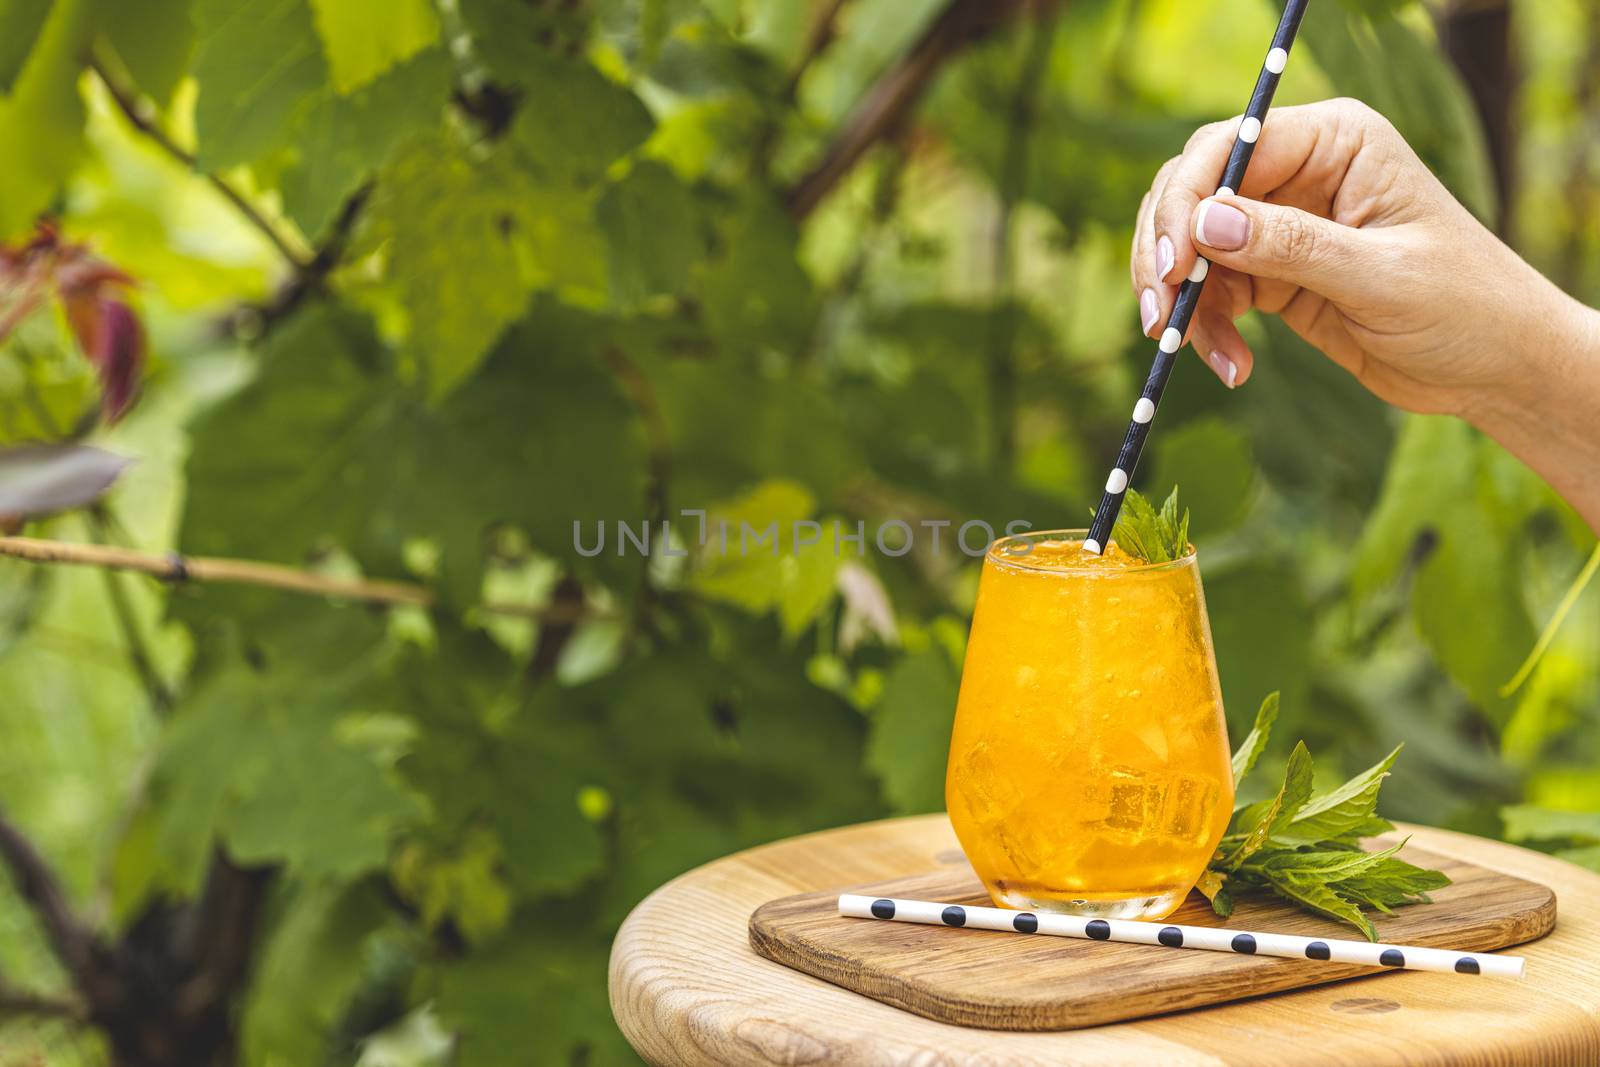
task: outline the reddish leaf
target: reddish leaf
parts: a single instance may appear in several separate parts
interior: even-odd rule
[[[63,262],[56,273],[56,286],[70,327],[84,354],[97,369],[102,389],[102,410],[108,422],[118,421],[131,405],[145,356],[144,332],[137,316],[122,298],[121,289],[132,284],[132,278],[113,266],[74,249],[77,254]]]
[[[42,223],[28,243],[19,248],[0,247],[0,341],[40,305],[49,285],[53,284],[69,326],[84,355],[94,364],[101,384],[103,413],[108,422],[116,422],[131,406],[145,359],[145,338],[141,322],[124,297],[134,280],[122,270],[91,255],[86,245],[63,243],[52,223]]]

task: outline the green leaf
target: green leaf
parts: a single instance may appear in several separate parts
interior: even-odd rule
[[[1266,746],[1279,711],[1279,693],[1271,692],[1263,701],[1257,713],[1255,721],[1250,731],[1231,757],[1235,789],[1255,765]]]
[[[596,930],[582,900],[528,909],[507,937],[488,949],[449,964],[440,971],[437,1010],[443,1023],[459,1033],[450,1060],[462,1067],[525,1067],[530,1061],[530,1050],[537,1050],[540,1062],[592,1064],[599,1067],[636,1061],[612,1019],[606,995],[606,965],[610,934]]]
[[[307,235],[316,237],[326,229],[345,200],[358,189],[371,172],[382,166],[398,145],[415,134],[438,127],[448,95],[452,73],[448,56],[440,49],[431,49],[413,56],[352,93],[343,96],[328,90],[309,101],[296,129],[294,143],[300,159],[285,169],[279,181],[286,211]]]
[[[474,54],[496,81],[511,86],[542,84],[540,69],[559,60],[559,52],[581,50],[571,46],[582,42],[591,5],[562,5],[530,4],[520,0],[459,0],[460,19],[471,36]]]
[[[408,320],[407,348],[424,372],[429,396],[441,400],[474,373],[506,326],[524,311],[531,288],[567,284],[594,291],[603,287],[603,250],[590,222],[589,200],[562,186],[537,184],[502,152],[477,161],[445,138],[422,138],[399,149],[383,171],[365,216],[361,250],[381,249],[386,260],[386,280]]]
[[[1179,559],[1187,553],[1189,513],[1186,509],[1180,517],[1178,509],[1178,490],[1175,486],[1158,512],[1137,490],[1128,489],[1112,533],[1112,541],[1126,553],[1151,563],[1164,563]]]
[[[1294,818],[1311,795],[1313,767],[1310,755],[1303,742],[1297,742],[1286,766],[1282,785],[1275,796],[1264,804],[1253,806],[1240,815],[1237,831],[1244,835],[1221,863],[1229,871],[1236,870]]]
[[[1272,879],[1269,884],[1275,892],[1301,906],[1357,927],[1369,941],[1377,941],[1377,934],[1371,922],[1356,904],[1342,896],[1333,888],[1323,883],[1278,879]]]
[[[7,96],[0,96],[0,144],[6,145],[7,163],[0,167],[0,242],[18,236],[32,228],[37,215],[47,210],[82,154],[85,111],[78,90],[84,51],[93,35],[92,0],[63,0],[53,5]]]
[[[1583,844],[1600,843],[1600,813],[1549,809],[1531,804],[1518,804],[1502,807],[1499,812],[1504,822],[1506,839],[1513,841],[1568,840]]]
[[[1222,691],[1233,730],[1243,730],[1246,721],[1238,717],[1261,693],[1282,692],[1286,718],[1279,726],[1280,732],[1299,730],[1295,716],[1305,707],[1312,670],[1312,613],[1307,605],[1302,575],[1293,560],[1260,555],[1238,565],[1204,571],[1204,588]]]
[[[134,84],[160,107],[166,108],[189,66],[196,45],[196,29],[191,0],[141,0],[137,3],[110,3],[99,6],[97,29],[115,52]]]
[[[341,94],[351,93],[437,41],[440,29],[438,18],[429,0],[310,0],[316,24],[331,71],[334,88]]]
[[[1310,844],[1323,839],[1345,836],[1361,827],[1373,816],[1381,785],[1403,746],[1397,746],[1383,760],[1329,792],[1313,799],[1303,807],[1288,826],[1280,829],[1275,836],[1280,841]]]
[[[1243,519],[1250,503],[1256,468],[1249,436],[1233,423],[1216,417],[1189,420],[1156,436],[1154,444],[1154,464],[1149,483],[1150,487],[1183,486],[1184,506],[1210,538],[1235,528]]]
[[[42,606],[49,582],[48,568],[17,560],[0,560],[0,658],[4,657],[14,643],[26,634]]]
[[[611,81],[585,60],[561,58],[542,52],[531,55],[515,79],[527,95],[512,126],[511,137],[522,155],[540,172],[575,183],[588,184],[597,181],[613,161],[643,142],[653,130],[653,120],[639,98],[626,87]]]
[[[395,698],[420,725],[423,737],[399,765],[409,784],[429,798],[435,817],[436,840],[457,842],[475,826],[487,823],[499,837],[507,879],[523,894],[541,895],[572,890],[600,871],[604,858],[601,827],[581,811],[579,793],[602,777],[603,749],[597,735],[573,715],[568,695],[548,688],[531,701],[520,701],[511,685],[515,667],[485,635],[445,630],[437,653],[409,661],[397,680]],[[475,690],[464,692],[451,680],[462,676],[477,679]]]
[[[9,94],[43,28],[51,7],[51,0],[0,0],[0,95]]]
[[[1337,92],[1366,101],[1391,120],[1411,146],[1464,204],[1486,223],[1494,219],[1496,195],[1481,122],[1460,76],[1429,34],[1419,34],[1409,20],[1402,21],[1391,12],[1398,5],[1390,0],[1361,0],[1365,12],[1350,10],[1353,5],[1314,5],[1309,8],[1301,37]]]
[[[1312,880],[1322,882],[1336,882],[1362,875],[1397,853],[1404,842],[1371,854],[1357,850],[1273,850],[1270,854],[1262,853],[1252,860],[1251,867],[1272,878],[1282,880]]]
[[[703,291],[707,326],[718,344],[731,355],[744,360],[763,347],[796,353],[809,338],[816,310],[811,279],[797,261],[798,230],[791,215],[776,197],[761,189],[743,192],[738,208],[725,212],[717,238],[725,254],[708,265],[704,278]]]
[[[364,973],[366,942],[383,923],[386,909],[382,899],[369,888],[303,883],[295,886],[279,905],[280,913],[265,940],[254,968],[240,1026],[244,1067],[290,1067],[327,1061],[337,1052],[336,1031]]]
[[[731,500],[709,506],[706,517],[706,543],[695,548],[696,563],[688,584],[700,594],[735,605],[757,615],[777,608],[785,633],[792,637],[807,627],[833,598],[836,576],[843,561],[830,542],[831,520],[813,521],[814,499],[802,485],[774,478]],[[690,541],[698,541],[700,532],[693,522],[679,534]]]
[[[225,665],[187,697],[164,734],[154,774],[154,842],[161,866],[155,882],[186,893],[197,890],[214,841],[220,839],[240,863],[281,863],[303,877],[349,877],[384,865],[394,832],[421,815],[414,799],[401,789],[393,773],[378,760],[337,740],[332,718],[372,672],[371,655],[358,655],[342,666],[311,674],[304,659],[289,660],[282,668],[258,671],[240,664]],[[330,653],[343,645],[329,643]]]
[[[704,257],[707,245],[701,232],[698,205],[674,172],[659,163],[647,159],[635,165],[624,179],[608,188],[596,207],[595,220],[606,236],[613,298],[627,306],[659,294],[681,294],[691,290],[694,268]]]
[[[1509,494],[1502,473],[1503,452],[1465,424],[1452,418],[1409,416],[1394,451],[1379,502],[1367,521],[1352,573],[1352,596],[1359,604],[1397,577],[1420,543],[1433,545],[1417,569],[1411,593],[1412,610],[1421,633],[1445,670],[1495,722],[1505,722],[1514,704],[1499,693],[1537,637],[1528,611],[1518,562],[1529,506],[1514,487]],[[1521,469],[1505,470],[1513,484],[1535,477]],[[1485,617],[1497,620],[1493,628],[1480,625]]]
[[[1338,889],[1345,895],[1386,912],[1395,906],[1417,902],[1429,902],[1428,893],[1452,883],[1450,878],[1441,872],[1418,867],[1392,855],[1361,875],[1353,877],[1347,875],[1339,880]]]
[[[328,73],[306,0],[197,0],[194,8],[198,43],[192,72],[201,89],[195,112],[198,167],[207,171],[255,161],[286,144],[292,132],[291,118],[304,101],[327,84]]]
[[[941,810],[944,805],[944,789],[950,737],[958,690],[958,678],[944,652],[935,646],[900,658],[888,672],[882,694],[874,710],[866,762],[883,784],[884,792],[899,814]]]
[[[397,578],[405,573],[405,544],[412,538],[430,538],[440,548],[444,589],[465,604],[477,601],[488,529],[501,522],[521,526],[539,549],[587,573],[638,575],[637,561],[609,552],[591,560],[576,555],[574,523],[587,530],[643,511],[643,435],[629,406],[601,366],[596,348],[605,342],[603,320],[543,304],[502,343],[477,377],[436,410],[396,380],[391,356],[372,337],[369,322],[348,312],[321,308],[299,315],[274,335],[262,354],[260,376],[196,424],[190,460],[188,505],[180,540],[189,552],[296,561],[332,541],[351,551],[369,573]]]

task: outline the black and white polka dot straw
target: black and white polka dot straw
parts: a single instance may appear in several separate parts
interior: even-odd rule
[[[1425,971],[1521,978],[1525,970],[1523,957],[1339,939],[1318,939],[1293,935],[1129,920],[1112,920],[945,903],[844,894],[837,901],[840,916],[1040,935],[1059,936],[1186,949],[1195,949]]]
[[[1180,287],[1174,307],[1158,343],[1158,350],[1141,394],[1133,410],[1131,421],[1083,547],[1098,555],[1108,543],[1130,480],[1135,470],[1188,325],[1201,296],[1209,264],[1205,257],[1197,257],[1193,270]],[[1239,128],[1217,192],[1225,196],[1239,189],[1309,0],[1288,0]]]

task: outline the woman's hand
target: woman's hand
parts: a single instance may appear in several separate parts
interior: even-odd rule
[[[1252,307],[1274,314],[1385,401],[1415,412],[1456,414],[1476,424],[1539,472],[1600,532],[1600,314],[1568,297],[1503,244],[1456,201],[1383,117],[1357,100],[1337,100],[1270,111],[1239,194],[1212,197],[1238,129],[1239,118],[1203,127],[1159,172],[1141,207],[1133,244],[1131,271],[1145,333],[1157,337],[1198,254],[1210,261],[1207,284],[1187,338],[1229,388],[1248,382],[1255,359],[1232,321]]]
[[[1335,100],[1270,111],[1239,196],[1212,197],[1238,128],[1238,118],[1200,128],[1180,155],[1162,167],[1140,210],[1133,246],[1132,275],[1145,332],[1157,337],[1198,252],[1213,263],[1188,339],[1230,388],[1248,382],[1254,358],[1232,321],[1252,307],[1275,314],[1380,397],[1407,410],[1469,415],[1529,371],[1519,357],[1534,321],[1576,314],[1577,307],[1472,217],[1428,170],[1387,120],[1359,101]]]

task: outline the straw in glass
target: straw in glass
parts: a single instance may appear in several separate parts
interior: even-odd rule
[[[1193,270],[1180,287],[1175,305],[1159,340],[1157,353],[1137,404],[1114,468],[1111,472],[1083,548],[1098,555],[1109,542],[1128,484],[1135,470],[1188,325],[1202,293],[1209,264],[1205,257],[1197,257]],[[1239,128],[1216,195],[1230,195],[1239,190],[1309,0],[1288,0]]]

